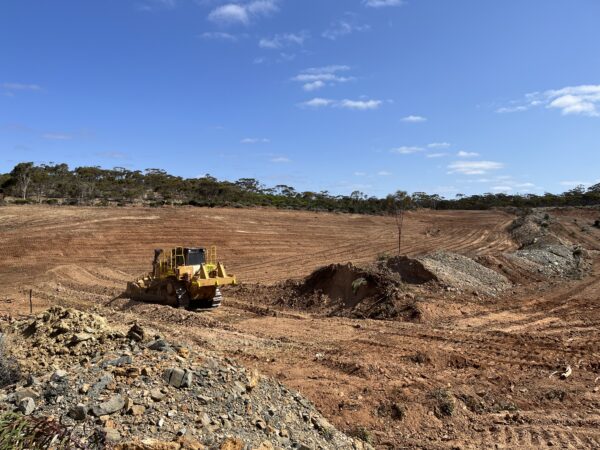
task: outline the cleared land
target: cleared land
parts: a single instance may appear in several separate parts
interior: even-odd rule
[[[36,310],[54,303],[85,308],[97,307],[115,321],[149,323],[173,337],[194,342],[233,357],[248,366],[255,367],[305,394],[329,420],[344,431],[372,438],[379,448],[541,448],[600,448],[600,272],[595,264],[591,274],[580,280],[553,279],[511,272],[511,280],[517,282],[505,295],[491,299],[464,293],[432,291],[426,297],[427,308],[421,322],[357,320],[322,315],[273,306],[267,285],[292,278],[301,279],[320,266],[336,262],[366,263],[397,251],[397,230],[392,218],[254,209],[137,208],[58,208],[29,206],[0,208],[0,284],[0,312],[15,315],[29,310],[23,291],[33,289]],[[250,288],[229,290],[223,308],[206,313],[195,313],[115,298],[131,278],[149,270],[153,248],[181,245],[218,245],[220,259]],[[502,212],[420,212],[407,213],[403,238],[403,254],[416,255],[445,249],[470,256],[487,256],[490,260],[517,247],[506,230],[515,216]],[[599,260],[600,230],[589,226],[600,214],[594,210],[564,210],[553,212],[555,233],[590,250],[594,263]],[[568,364],[574,373],[566,381],[551,373]]]

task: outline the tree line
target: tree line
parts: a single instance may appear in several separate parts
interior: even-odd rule
[[[130,170],[122,167],[107,169],[96,166],[82,166],[71,170],[67,164],[35,164],[31,162],[24,162],[16,165],[10,173],[0,174],[0,197],[11,197],[14,203],[37,203],[83,205],[126,205],[141,204],[153,206],[169,205],[220,206],[240,207],[261,206],[281,208],[368,214],[392,214],[400,208],[465,209],[487,209],[495,207],[517,207],[584,206],[600,204],[600,183],[588,188],[580,186],[560,194],[546,193],[542,194],[511,195],[500,193],[489,193],[467,196],[460,194],[451,199],[422,192],[408,193],[400,190],[383,198],[368,196],[357,190],[348,195],[332,195],[328,192],[297,191],[292,186],[282,185],[267,187],[254,178],[242,178],[233,182],[219,180],[209,175],[195,178],[184,178],[172,175],[161,169]]]

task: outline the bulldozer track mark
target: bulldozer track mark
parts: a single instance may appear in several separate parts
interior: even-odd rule
[[[490,268],[508,275],[515,285],[502,296],[487,298],[460,293],[445,294],[428,285],[414,301],[432,314],[417,322],[358,320],[284,308],[254,299],[252,292],[275,287],[263,285],[303,277],[319,266],[336,262],[373,262],[379,253],[397,254],[396,226],[393,218],[285,211],[176,208],[142,209],[53,208],[24,206],[4,209],[0,224],[0,283],[17,292],[14,303],[0,303],[1,311],[24,311],[23,278],[33,288],[35,308],[58,304],[84,309],[97,307],[124,330],[134,320],[155,333],[163,333],[235,359],[305,394],[337,428],[352,432],[358,423],[370,430],[380,446],[389,448],[578,449],[600,448],[600,422],[598,396],[600,328],[600,269],[597,265],[588,278],[571,281],[547,278],[528,271],[502,254],[517,249],[506,229],[514,217],[504,212],[412,211],[406,214],[402,252],[412,256],[443,250],[481,258]],[[241,281],[261,283],[248,289],[226,291],[223,307],[205,314],[117,298],[128,280],[148,271],[153,248],[213,243],[219,247],[219,254]],[[600,234],[596,229],[583,233],[567,210],[556,218],[558,234],[590,248]],[[455,413],[450,417],[434,418],[435,401],[431,394],[441,388],[448,389],[455,399]],[[407,416],[402,422],[389,416],[391,399],[406,407]],[[573,375],[566,380],[548,376],[565,364],[572,365]],[[157,220],[117,219],[155,214]]]

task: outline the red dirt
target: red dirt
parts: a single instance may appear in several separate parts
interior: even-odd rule
[[[423,290],[418,295],[424,319],[418,322],[358,320],[307,313],[275,306],[264,297],[278,293],[265,285],[291,278],[301,279],[320,266],[333,263],[369,263],[382,253],[394,254],[397,243],[393,218],[253,209],[135,208],[59,208],[53,207],[0,207],[0,284],[0,313],[27,313],[28,305],[22,291],[32,287],[37,310],[55,302],[85,309],[95,306],[114,321],[126,324],[138,320],[169,335],[220,351],[277,378],[306,395],[338,428],[351,433],[363,427],[379,448],[600,448],[600,271],[596,263],[591,275],[581,280],[549,280],[516,274],[510,279],[521,283],[497,299],[483,299],[472,295]],[[153,248],[179,245],[218,245],[220,257],[242,282],[263,284],[225,293],[224,307],[208,313],[195,313],[120,299],[114,300],[131,277],[149,270]],[[420,211],[406,214],[403,247],[410,256],[439,249],[495,260],[497,254],[517,248],[505,230],[514,217],[502,212],[442,212]],[[553,226],[571,240],[591,250],[600,250],[600,229],[581,227],[599,214],[573,209],[551,212],[558,222]],[[574,374],[564,381],[550,374],[569,363]],[[448,417],[442,413],[454,409]],[[598,252],[591,255],[598,262]]]

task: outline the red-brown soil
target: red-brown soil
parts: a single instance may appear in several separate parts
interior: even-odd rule
[[[590,226],[600,215],[597,211],[571,209],[549,212],[557,221],[552,225],[556,233],[589,249],[595,264],[590,275],[580,280],[549,279],[519,272],[519,268],[502,267],[517,284],[503,295],[492,299],[461,293],[424,289],[419,293],[422,316],[419,321],[378,321],[331,317],[274,305],[278,290],[268,285],[291,278],[300,279],[326,263],[371,263],[380,255],[397,253],[397,234],[394,218],[252,209],[142,208],[60,208],[27,206],[0,208],[0,314],[26,314],[29,307],[24,292],[31,288],[36,310],[55,303],[89,309],[96,307],[114,322],[148,324],[170,336],[219,351],[276,378],[306,395],[341,430],[372,438],[378,448],[600,448],[600,257],[600,230]],[[247,287],[225,291],[223,307],[209,312],[190,312],[116,298],[127,281],[149,269],[153,248],[181,245],[218,245],[219,256]],[[506,229],[515,216],[502,212],[442,212],[420,211],[406,214],[402,251],[412,256],[431,251],[446,250],[494,261],[500,253],[517,249]],[[562,381],[554,372],[566,365],[572,366],[573,375]]]

